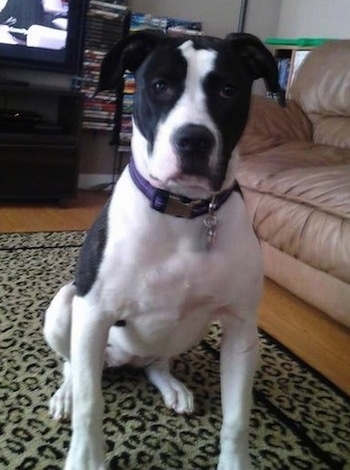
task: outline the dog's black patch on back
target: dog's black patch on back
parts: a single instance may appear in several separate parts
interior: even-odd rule
[[[75,271],[74,283],[77,289],[77,296],[85,296],[90,290],[97,276],[106,243],[108,224],[108,219],[109,201],[103,209],[95,221],[88,233],[81,249]]]

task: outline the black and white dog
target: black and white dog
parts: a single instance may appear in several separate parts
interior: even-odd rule
[[[169,369],[169,358],[190,348],[202,339],[212,321],[218,319],[224,328],[221,349],[221,380],[223,419],[218,470],[248,470],[250,466],[247,441],[251,391],[258,350],[256,311],[262,288],[263,271],[258,241],[253,231],[235,179],[236,146],[246,124],[253,80],[263,77],[269,90],[281,97],[274,58],[258,39],[248,34],[229,34],[225,40],[205,37],[191,38],[173,38],[143,30],[119,42],[106,56],[102,63],[99,90],[118,87],[126,69],[136,73],[136,86],[133,119],[132,158],[116,185],[109,203],[91,228],[80,253],[74,281],[62,287],[52,301],[46,313],[44,333],[49,344],[65,361],[63,383],[50,401],[50,413],[58,421],[72,416],[73,433],[65,470],[101,470],[105,468],[102,426],[103,402],[100,382],[103,367],[131,364],[145,368],[148,377],[161,393],[166,406],[181,414],[193,412],[193,396],[186,386],[173,377]]]

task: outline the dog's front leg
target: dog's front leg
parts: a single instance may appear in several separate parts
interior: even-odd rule
[[[258,339],[257,330],[254,324],[247,325],[244,320],[232,317],[223,320],[223,336],[221,346],[221,387],[223,418],[220,440],[221,447],[219,461],[218,470],[251,470],[248,445],[248,433],[251,404],[251,396],[255,370],[258,356]]]
[[[99,309],[92,307],[86,299],[81,297],[75,297],[73,303],[71,342],[71,357],[73,393],[72,437],[65,470],[104,470],[104,443],[102,427],[103,410],[104,406],[101,385],[101,380],[105,349],[110,325],[108,321],[102,317]]]

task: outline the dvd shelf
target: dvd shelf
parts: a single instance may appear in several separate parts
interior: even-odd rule
[[[128,31],[128,18],[129,10],[127,0],[90,0],[87,12],[83,69],[82,91],[84,95],[83,121],[82,126],[86,129],[104,130],[109,131],[114,129],[114,125],[116,110],[116,92],[103,92],[94,97],[94,94],[97,86],[101,61],[106,53],[114,46],[116,42],[126,35]]]
[[[265,40],[265,43],[273,49],[273,53],[278,67],[279,77],[279,83],[281,88],[285,90],[287,98],[290,98],[290,88],[296,72],[300,66],[312,49],[321,45],[330,39],[322,38],[299,38],[295,39],[291,38],[284,38],[270,37]]]

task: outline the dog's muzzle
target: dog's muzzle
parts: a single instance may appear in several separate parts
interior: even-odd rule
[[[206,166],[208,165],[210,155],[212,154],[215,144],[215,139],[211,131],[203,125],[192,124],[188,124],[179,128],[175,133],[172,140],[173,147],[181,162],[181,167],[183,172],[189,174],[197,174],[202,175]]]

